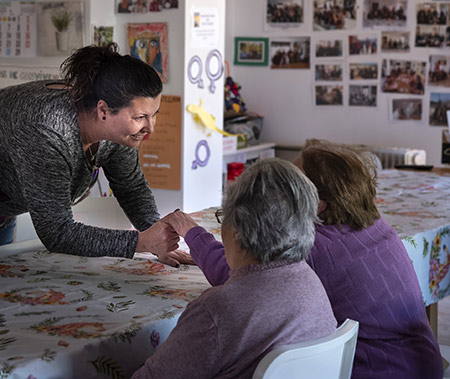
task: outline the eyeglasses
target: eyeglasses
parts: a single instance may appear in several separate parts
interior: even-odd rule
[[[79,197],[77,198],[74,196],[71,203],[72,205],[73,206],[79,203],[90,195],[90,191],[95,184],[98,178],[99,170],[99,168],[95,168],[92,174],[92,176],[89,183],[87,187]]]
[[[215,215],[216,219],[219,224],[222,224],[223,223],[223,219],[224,213],[222,208],[220,208],[216,210]]]

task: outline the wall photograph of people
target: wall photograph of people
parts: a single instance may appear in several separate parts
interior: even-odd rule
[[[316,85],[315,88],[315,104],[318,106],[343,106],[343,85]]]
[[[406,53],[410,51],[410,31],[405,32],[401,31],[382,31],[381,36],[381,52],[384,53],[394,52],[397,53]]]
[[[377,54],[378,50],[377,45],[378,37],[373,35],[369,36],[349,35],[349,55],[370,55]]]
[[[343,81],[343,68],[341,64],[315,64],[315,81]]]
[[[281,26],[285,27],[296,26],[304,22],[304,7],[303,0],[267,0],[266,15],[266,23],[272,26]]]
[[[377,107],[377,85],[349,85],[349,106]]]
[[[270,67],[273,69],[310,69],[310,37],[298,37],[296,38],[284,38],[270,41],[270,59],[271,63]]]
[[[362,63],[350,63],[349,66],[350,80],[373,80],[378,79],[378,63],[374,62],[372,63],[360,62]]]
[[[450,23],[449,16],[450,4],[446,3],[431,2],[419,3],[416,6],[416,26],[415,47],[426,47],[443,48],[450,45]]]
[[[363,17],[362,24],[364,28],[391,29],[402,29],[406,27],[407,23],[407,0],[364,0],[363,7]]]
[[[423,95],[425,88],[425,72],[426,62],[419,61],[399,60],[391,60],[383,59],[381,68],[382,88],[383,92],[401,93]]]
[[[450,56],[436,55],[430,55],[429,62],[428,81],[428,85],[433,86],[439,86],[450,87]]]
[[[422,103],[422,99],[406,98],[402,98],[400,99],[392,99],[391,114],[391,120],[395,122],[396,121],[418,121],[422,120],[422,112],[423,108]]]
[[[430,105],[429,122],[430,126],[448,126],[447,116],[446,111],[450,109],[450,93],[433,93],[433,91],[430,95]]]
[[[313,29],[316,31],[335,30],[354,29],[356,26],[356,0],[314,0],[313,19]]]
[[[235,37],[235,55],[234,64],[241,65],[258,65],[267,66],[268,62],[268,38],[239,37]]]

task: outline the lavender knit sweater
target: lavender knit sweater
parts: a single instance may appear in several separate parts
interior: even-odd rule
[[[118,256],[131,258],[135,252],[138,236],[136,231],[104,229],[85,225],[74,221],[72,217],[71,199],[77,197],[88,187],[93,171],[84,154],[76,112],[72,106],[65,90],[49,89],[44,85],[50,81],[39,81],[11,87],[0,90],[0,200],[0,217],[14,216],[26,212],[30,213],[36,232],[43,243],[50,251],[90,256]],[[137,149],[132,149],[107,141],[100,141],[96,164],[103,168],[115,196],[132,223],[139,230],[144,230],[158,220],[159,216],[154,199],[139,165]]]
[[[322,281],[331,303],[335,317],[340,325],[347,318],[359,321],[359,332],[352,378],[359,379],[441,379],[444,373],[438,345],[429,324],[416,274],[402,242],[395,231],[384,219],[380,218],[376,223],[363,231],[353,231],[348,227],[344,226],[340,229],[333,225],[316,227],[316,239],[307,261]],[[212,285],[220,285],[228,278],[229,268],[226,262],[222,244],[199,226],[188,231],[185,238],[192,256]]]
[[[360,231],[354,231],[345,225],[340,229],[334,225],[317,226],[315,243],[309,257],[308,262],[322,281],[329,297],[337,320],[340,325],[347,317],[359,321],[359,332],[352,378],[413,379],[442,379],[443,369],[439,348],[428,321],[418,280],[411,261],[397,233],[384,219],[380,217],[372,226]]]
[[[134,375],[132,379],[151,378],[163,378],[178,379],[193,378],[197,379],[210,378],[251,378],[257,365],[264,355],[278,345],[300,342],[315,339],[332,333],[336,327],[336,322],[324,289],[320,281],[308,265],[303,261],[299,263],[276,262],[268,264],[252,265],[230,271],[230,277],[225,284],[208,289],[197,299],[191,302],[180,317],[176,326],[167,339]],[[208,234],[204,229],[201,233]]]

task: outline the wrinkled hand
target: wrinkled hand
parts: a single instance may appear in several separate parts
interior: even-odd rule
[[[175,267],[179,267],[181,265],[179,264],[195,265],[195,263],[190,254],[188,254],[185,252],[181,250],[174,250],[176,251],[171,251],[166,253],[158,254],[158,260],[162,263]]]
[[[178,249],[179,236],[170,225],[160,220],[144,231],[139,233],[138,242],[136,248],[136,252],[150,252],[156,255],[165,254]]]
[[[192,228],[198,226],[198,225],[191,216],[181,211],[177,210],[169,214],[160,220],[170,225],[179,236],[185,237],[186,233]]]

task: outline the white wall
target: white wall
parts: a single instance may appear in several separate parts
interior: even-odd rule
[[[313,89],[314,79],[314,40],[344,38],[344,46],[347,54],[348,34],[378,34],[378,48],[381,43],[381,30],[362,29],[362,0],[358,0],[357,24],[356,29],[340,31],[313,32],[312,21],[312,0],[305,0],[304,24],[299,28],[284,29],[269,32],[264,30],[265,0],[227,0],[226,58],[230,64],[231,77],[242,86],[241,93],[249,111],[256,112],[264,116],[262,139],[288,145],[301,145],[308,138],[322,138],[341,143],[359,143],[377,146],[393,146],[425,149],[427,154],[427,164],[440,165],[442,127],[432,127],[428,125],[430,89],[427,85],[423,97],[423,122],[390,123],[389,117],[388,99],[404,97],[420,98],[416,95],[407,96],[381,93],[378,84],[378,107],[374,109],[366,107],[359,108],[347,106],[348,80],[344,78],[344,107],[315,107]],[[270,38],[279,36],[311,36],[311,69],[307,70],[294,69],[272,70],[268,67],[234,65],[234,37],[266,37]],[[408,29],[411,33],[410,40],[411,52],[404,54],[377,54],[363,59],[359,57],[343,60],[345,64],[344,75],[348,78],[348,61],[378,62],[381,69],[381,58],[428,61],[430,54],[450,54],[450,49],[414,48],[416,19],[415,15],[417,0],[408,0]],[[432,92],[449,92],[448,88],[434,87]]]

